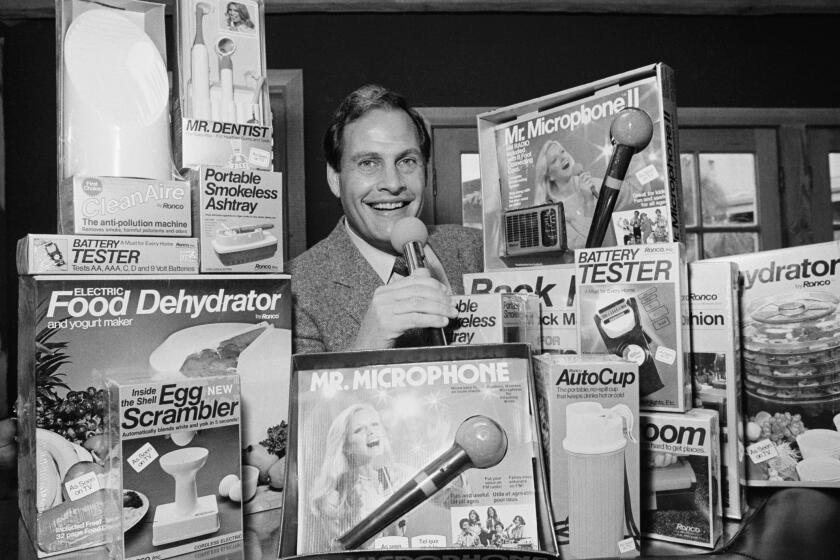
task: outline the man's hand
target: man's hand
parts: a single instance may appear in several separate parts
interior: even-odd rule
[[[429,276],[428,269],[419,269],[406,278],[397,280],[377,289],[363,319],[353,346],[354,350],[392,348],[396,339],[409,330],[427,328],[441,328],[446,326],[450,319],[457,316],[451,297],[451,293],[445,285]]]

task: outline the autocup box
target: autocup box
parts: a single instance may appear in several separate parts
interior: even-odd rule
[[[186,0],[177,3],[176,27],[177,31],[178,94],[181,119],[176,132],[177,155],[180,168],[206,165],[272,170],[272,130],[268,91],[265,52],[264,5],[263,0],[241,0],[234,2],[223,0]]]
[[[574,265],[559,265],[555,266],[529,269],[519,269],[465,274],[463,280],[465,291],[471,294],[512,293],[533,293],[539,297],[543,352],[558,353],[576,353],[578,346],[576,328]]]
[[[166,558],[241,540],[243,535],[241,502],[254,496],[257,484],[257,469],[250,467],[251,477],[240,474],[240,425],[241,409],[239,377],[235,374],[195,378],[152,381],[109,381],[109,420],[107,431],[118,466],[115,470],[121,483],[123,499],[122,551],[126,559]]]
[[[447,341],[451,344],[459,345],[516,342],[529,343],[534,352],[539,353],[541,349],[539,300],[536,295],[519,293],[496,293],[492,294],[453,296],[458,315],[445,330]]]
[[[530,348],[524,343],[345,353],[297,355],[293,358],[291,455],[282,529],[280,556],[360,549],[440,549],[485,547],[512,550],[539,558],[556,555],[537,439],[530,371]]]
[[[744,426],[741,401],[740,320],[738,305],[738,271],[735,263],[698,261],[689,264],[690,290],[688,296],[690,312],[689,317],[692,348],[691,356],[695,406],[717,410],[720,424],[723,510],[726,517],[741,519],[747,508],[744,481],[745,477]]]
[[[840,486],[840,366],[840,243],[830,242],[725,258],[738,265],[743,285],[741,307],[745,401],[747,424],[747,484],[759,486]]]
[[[246,512],[280,506],[283,475],[287,423],[286,400],[291,349],[291,309],[289,276],[279,275],[174,275],[162,276],[21,276],[18,355],[20,440],[20,511],[33,540],[42,551],[49,552],[71,547],[76,541],[55,537],[68,518],[86,519],[73,511],[75,504],[55,494],[69,469],[81,460],[104,465],[109,451],[102,441],[106,403],[103,389],[97,389],[104,376],[119,381],[145,377],[153,381],[172,378],[184,380],[238,371],[241,381],[243,463],[257,467],[260,483],[255,497],[245,504]],[[39,471],[35,451],[45,443],[58,459],[54,473],[46,461]],[[78,544],[93,544],[97,537],[94,533]]]
[[[612,215],[604,245],[633,245],[678,241],[684,238],[674,82],[672,70],[662,63],[649,66],[479,115],[478,120],[482,191],[485,270],[572,262],[571,250],[584,247],[593,217],[598,194],[614,149],[611,143],[612,126],[618,115],[629,108],[642,109],[653,122],[653,135],[648,145],[633,155]]]
[[[632,360],[639,365],[639,392],[642,410],[683,411],[691,407],[691,385],[689,372],[690,342],[687,324],[688,306],[683,294],[687,293],[687,273],[683,260],[681,243],[665,243],[653,245],[597,249],[582,249],[575,252],[578,299],[579,345],[581,354],[610,353]]]
[[[83,274],[87,273],[104,274],[127,273],[135,274],[198,273],[198,241],[194,239],[178,239],[139,237],[95,236],[75,236],[30,234],[18,241],[17,250],[17,268],[20,275],[42,274]]]
[[[201,272],[281,272],[283,268],[283,238],[282,173],[244,169],[229,169],[201,166],[194,177],[198,189],[195,221],[201,241]]]
[[[639,555],[639,446],[638,367],[635,363],[610,355],[563,356],[546,354],[534,358],[539,416],[548,474],[552,508],[558,540],[563,558],[635,557]]]
[[[642,488],[642,535],[654,539],[714,548],[722,532],[718,415],[715,410],[693,409],[683,414],[642,412],[642,463],[645,467]]]

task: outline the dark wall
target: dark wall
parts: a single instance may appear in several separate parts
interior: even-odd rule
[[[662,60],[676,71],[679,106],[695,107],[840,107],[840,82],[836,78],[836,39],[840,16],[735,17],[615,16],[538,14],[297,14],[268,16],[266,25],[269,68],[303,68],[305,107],[305,143],[307,187],[307,237],[310,245],[327,235],[340,215],[340,207],[325,185],[321,138],[331,111],[345,94],[363,83],[378,82],[406,94],[416,106],[498,106],[518,102]],[[0,23],[0,36],[5,38],[3,70],[6,152],[6,229],[2,244],[9,263],[13,260],[15,240],[29,232],[55,232],[56,132],[55,33],[52,19]],[[15,270],[5,270],[6,316],[3,340],[14,339],[12,322],[17,299]],[[174,44],[169,39],[170,68],[174,68]]]

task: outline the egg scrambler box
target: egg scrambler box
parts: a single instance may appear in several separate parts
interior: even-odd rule
[[[529,343],[535,353],[540,353],[540,324],[539,301],[536,295],[519,293],[490,294],[453,296],[458,315],[445,330],[447,341],[451,344],[459,345],[516,342]]]
[[[118,459],[117,476],[121,484],[123,499],[123,519],[121,549],[126,560],[172,557],[242,540],[243,536],[242,502],[252,498],[257,486],[256,468],[249,479],[241,474],[240,418],[242,413],[239,377],[234,374],[163,380],[107,381],[110,414],[107,428],[113,448],[112,459]]]
[[[290,405],[291,421],[289,475],[284,504],[280,555],[310,554],[322,557],[326,551],[385,548],[395,556],[422,548],[435,557],[444,549],[481,547],[536,558],[557,558],[536,425],[530,349],[526,344],[499,344],[294,355]],[[380,518],[376,512],[393,507],[392,514]]]
[[[638,387],[638,365],[613,355],[584,355],[578,356],[545,354],[534,358],[538,409],[544,455],[546,460],[552,509],[563,558],[639,557],[640,477]]]
[[[291,283],[287,275],[193,275],[104,275],[24,276],[20,278],[18,355],[21,451],[19,469],[22,490],[19,495],[19,508],[34,543],[46,552],[58,551],[72,543],[67,538],[55,546],[57,521],[67,518],[85,519],[71,511],[76,504],[54,493],[78,458],[74,451],[84,448],[105,461],[100,442],[106,414],[101,379],[128,380],[143,378],[155,381],[172,377],[185,380],[234,372],[240,376],[242,409],[242,463],[258,468],[259,483],[255,497],[245,504],[246,512],[275,508],[282,504],[282,468],[286,458],[287,402],[291,348]],[[36,466],[36,449],[44,442],[51,444],[60,465],[54,473],[45,460],[40,474]],[[88,509],[100,519],[102,505],[97,503]],[[94,533],[84,544],[97,540]]]
[[[59,190],[58,229],[59,234],[160,236],[171,237],[188,237],[192,235],[190,183],[183,181],[171,181],[118,177],[95,177],[76,175],[63,182]]]
[[[642,534],[649,538],[710,548],[714,548],[722,532],[722,513],[720,479],[720,446],[717,410],[693,409],[683,414],[643,412],[641,418],[643,482],[642,487]]]
[[[203,166],[190,174],[197,187],[194,221],[197,225],[201,248],[201,271],[209,273],[236,272],[243,273],[268,272],[283,272],[283,235],[282,174],[278,172]]]
[[[489,271],[464,274],[463,279],[465,291],[470,294],[513,293],[532,293],[538,296],[540,305],[541,343],[543,352],[558,353],[576,353],[578,346],[576,324],[574,265],[558,265],[545,267]]]
[[[723,509],[725,517],[741,519],[747,508],[745,481],[744,427],[741,402],[740,323],[738,304],[738,271],[735,263],[698,261],[689,264],[690,288],[688,296],[690,313],[689,318],[692,348],[691,355],[695,394],[695,406],[717,410],[720,423]]]
[[[683,247],[677,243],[579,250],[575,251],[580,354],[611,353],[634,361],[639,365],[641,410],[684,411],[691,407],[690,348],[687,299],[682,295],[687,293],[687,272],[683,258]]]
[[[22,275],[45,274],[75,274],[96,273],[107,274],[128,273],[133,274],[178,273],[198,273],[198,241],[194,239],[174,239],[153,237],[77,236],[29,234],[17,242],[17,272]]]
[[[736,263],[743,287],[740,301],[741,317],[742,363],[744,383],[747,448],[747,484],[757,486],[785,486],[840,487],[840,242],[828,242],[714,259]]]

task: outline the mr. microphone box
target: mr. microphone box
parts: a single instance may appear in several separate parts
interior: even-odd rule
[[[459,345],[503,343],[530,343],[533,352],[541,353],[539,298],[535,294],[515,293],[495,293],[491,294],[453,296],[458,315],[445,330],[447,339],[450,344]]]
[[[651,245],[578,250],[575,254],[577,265],[579,336],[581,354],[611,353],[636,362],[639,366],[639,391],[642,410],[681,412],[691,407],[691,382],[689,364],[690,339],[687,325],[688,305],[683,294],[687,294],[687,272],[683,259],[683,248],[678,242]]]
[[[531,349],[525,343],[455,347],[419,348],[361,352],[299,355],[293,356],[290,449],[279,555],[322,555],[326,552],[361,549],[420,550],[492,547],[540,558],[556,555],[536,424],[532,411],[536,409],[530,366]]]
[[[638,366],[634,363],[612,355],[588,355],[578,356],[545,354],[534,358],[540,424],[549,480],[549,486],[557,536],[563,558],[635,557],[639,555],[639,496],[640,490]]]
[[[649,143],[633,153],[625,176],[618,179],[620,192],[613,213],[603,216],[607,225],[605,246],[641,245],[679,241],[684,239],[675,88],[673,71],[665,64],[657,63],[478,115],[478,126],[482,196],[485,270],[490,271],[573,262],[572,251],[584,247],[595,216],[598,196],[615,150],[613,125],[624,114],[645,112],[652,123],[652,136]]]
[[[578,347],[576,327],[576,314],[575,305],[576,289],[573,265],[559,265],[539,268],[500,270],[464,274],[463,281],[465,292],[474,295],[497,293],[524,293],[538,295],[540,307],[541,341],[542,351],[552,353],[576,353]]]

